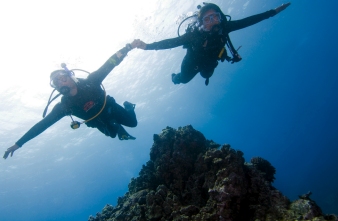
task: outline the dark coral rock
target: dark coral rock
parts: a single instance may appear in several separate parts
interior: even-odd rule
[[[206,145],[208,149],[218,149],[221,145],[214,142],[215,141],[209,140],[211,141],[207,140],[206,141]]]
[[[260,157],[253,157],[251,160],[251,162],[257,169],[263,173],[267,181],[269,181],[271,184],[275,179],[275,177],[274,176],[276,172],[276,169],[266,160]]]
[[[269,162],[259,157],[253,158],[250,163],[245,163],[243,152],[234,150],[228,144],[220,145],[208,140],[190,125],[185,127],[181,127],[176,130],[169,127],[165,128],[160,134],[154,136],[154,142],[150,152],[150,160],[142,167],[138,177],[132,179],[129,185],[129,191],[123,196],[118,198],[116,207],[106,205],[103,210],[94,217],[90,216],[89,221],[165,221],[169,220],[182,221],[194,220],[198,221],[207,220],[237,221],[290,220],[304,219],[313,220],[335,220],[335,215],[324,215],[314,201],[310,200],[309,195],[292,203],[279,191],[271,185],[274,179],[275,169]]]
[[[310,200],[310,197],[312,193],[310,190],[308,193],[304,194],[299,196],[300,199],[309,200]]]
[[[303,199],[299,199],[297,200],[291,204],[290,208],[294,216],[296,216],[300,217],[304,220],[311,220],[315,218],[323,215],[322,212],[320,208],[314,201],[310,200]]]

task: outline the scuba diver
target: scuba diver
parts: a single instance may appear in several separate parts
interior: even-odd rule
[[[198,72],[205,79],[205,85],[209,85],[209,79],[213,74],[214,70],[217,66],[219,61],[238,62],[242,59],[232,44],[229,37],[229,33],[252,25],[274,16],[288,7],[291,3],[282,4],[281,6],[263,13],[255,15],[239,20],[231,21],[231,17],[229,15],[225,15],[216,4],[203,2],[203,7],[198,6],[199,11],[193,15],[183,20],[178,29],[178,37],[147,44],[142,41],[138,44],[138,48],[146,50],[160,50],[174,48],[180,46],[187,49],[187,52],[181,64],[181,72],[177,74],[172,74],[172,81],[174,84],[187,83],[194,78]],[[188,25],[185,35],[179,36],[179,29],[182,23],[187,19],[195,16],[196,21]],[[225,46],[226,44],[233,57],[228,56]],[[226,17],[230,18],[228,21]]]
[[[134,111],[135,105],[127,101],[124,102],[124,108],[115,102],[114,98],[106,94],[105,90],[101,83],[112,70],[120,63],[130,50],[136,47],[140,40],[135,40],[130,44],[128,44],[109,58],[99,69],[89,75],[86,79],[80,78],[76,78],[73,70],[69,70],[65,64],[60,65],[64,68],[52,72],[50,76],[50,84],[54,89],[50,97],[41,121],[36,124],[27,132],[12,146],[7,149],[2,157],[5,159],[24,144],[38,135],[65,116],[69,115],[72,121],[71,126],[74,130],[84,123],[89,127],[97,128],[102,133],[113,138],[117,135],[120,140],[135,140],[135,137],[128,134],[121,124],[130,127],[137,127],[137,119]],[[46,112],[49,104],[59,95],[63,95],[60,102],[56,104],[50,113],[46,116]],[[82,122],[74,121],[72,115],[86,120]],[[56,90],[60,93],[51,100],[52,94]],[[82,69],[73,69],[77,71]]]

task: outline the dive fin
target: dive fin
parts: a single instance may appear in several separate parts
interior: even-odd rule
[[[134,140],[137,139],[129,134],[128,133],[121,125],[119,125],[118,136],[119,140]]]

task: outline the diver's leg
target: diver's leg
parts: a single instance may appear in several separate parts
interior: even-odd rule
[[[192,80],[199,71],[198,62],[192,56],[186,55],[183,60],[181,66],[181,73],[172,75],[172,80],[174,84],[184,83],[185,84]]]
[[[128,102],[127,101],[128,104],[127,105],[125,101],[125,108],[124,108],[118,104],[117,103],[111,104],[109,114],[115,121],[116,123],[124,125],[130,127],[135,127],[137,126],[137,122],[136,115],[134,109],[134,105]]]
[[[120,126],[116,124],[110,125],[106,125],[102,124],[102,125],[96,127],[99,131],[107,136],[109,136],[113,138],[115,138],[117,134],[119,128],[117,127]]]
[[[117,134],[120,140],[135,140],[136,138],[130,135],[121,125],[111,121],[109,125],[107,125],[104,127],[97,127],[98,130],[107,136],[114,138],[115,138]]]
[[[134,109],[135,105],[134,105],[129,102],[125,102],[124,104],[125,108],[124,108],[115,102],[111,102],[109,105],[108,110],[108,115],[109,119],[105,122],[109,122],[109,126],[112,128],[117,128],[116,132],[120,140],[135,140],[136,138],[130,135],[120,124],[131,127],[135,127],[137,126],[137,122],[136,115],[134,111]]]
[[[204,64],[201,71],[200,70],[200,75],[207,80],[205,80],[205,85],[208,85],[209,83],[209,78],[213,75],[214,71],[218,64],[218,61],[213,61],[215,62],[211,62],[207,64]]]

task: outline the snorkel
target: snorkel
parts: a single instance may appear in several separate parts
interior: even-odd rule
[[[72,75],[75,79],[74,75],[75,77],[74,73],[70,71],[67,67],[65,63],[62,63],[61,66],[72,80],[76,83],[72,77]],[[59,88],[59,92],[64,95],[68,95],[70,92],[70,88],[67,86],[63,86]]]

